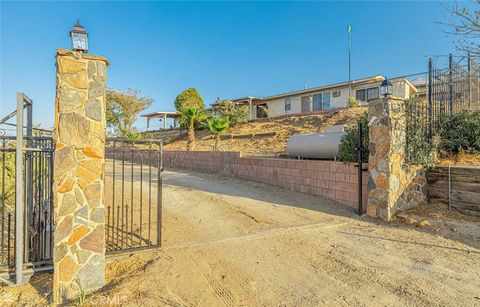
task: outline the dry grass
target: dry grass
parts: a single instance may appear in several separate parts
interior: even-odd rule
[[[452,164],[450,165],[473,166],[480,166],[480,154],[475,154],[463,152],[461,152],[457,155],[450,155],[442,157],[437,158],[437,164],[442,165],[447,165]]]
[[[344,124],[353,125],[367,110],[366,106],[353,108],[334,110],[321,114],[303,115],[275,118],[259,121],[254,121],[238,125],[237,127],[230,129],[229,134],[252,134],[275,132],[274,136],[255,139],[234,139],[222,140],[221,146],[221,150],[228,151],[237,151],[247,156],[280,156],[286,154],[286,145],[288,138],[294,134],[302,133],[304,134],[322,132],[326,126]],[[204,130],[197,132],[197,137],[195,149],[205,151],[212,150],[214,141],[208,131]],[[184,137],[164,146],[166,150],[186,150],[186,138]]]

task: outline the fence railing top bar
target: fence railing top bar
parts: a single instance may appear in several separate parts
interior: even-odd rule
[[[130,139],[118,137],[107,137],[106,140],[106,142],[110,142],[129,143],[153,143],[162,143],[163,141],[163,139]]]
[[[35,141],[39,141],[43,140],[47,141],[52,140],[54,139],[50,136],[33,136],[31,137],[23,136],[24,141],[26,141],[30,139]],[[15,136],[10,136],[2,135],[4,136],[0,136],[0,140],[15,140],[18,138]]]

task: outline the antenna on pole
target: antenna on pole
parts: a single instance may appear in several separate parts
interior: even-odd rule
[[[352,88],[351,85],[351,58],[352,40],[352,26],[350,25],[349,24],[347,28],[348,36],[348,67],[349,93],[349,97],[351,97]]]

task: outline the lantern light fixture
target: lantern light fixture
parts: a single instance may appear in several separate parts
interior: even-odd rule
[[[385,78],[382,82],[380,86],[380,91],[382,96],[383,95],[385,97],[391,96],[393,92],[393,86],[390,80],[387,79],[389,78]]]
[[[73,28],[70,32],[71,41],[72,45],[72,50],[77,52],[86,53],[88,52],[88,34],[80,23],[79,19],[77,19],[77,23],[73,26]]]

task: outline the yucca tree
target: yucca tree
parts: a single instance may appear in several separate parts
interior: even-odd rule
[[[215,150],[219,150],[220,139],[220,135],[224,133],[229,127],[229,122],[227,119],[216,116],[206,121],[206,126],[214,135],[215,133]]]
[[[195,141],[195,123],[200,123],[204,121],[206,117],[206,115],[203,110],[195,107],[188,107],[181,112],[177,112],[180,113],[183,119],[188,124],[188,128],[187,149],[188,151],[193,149]]]

